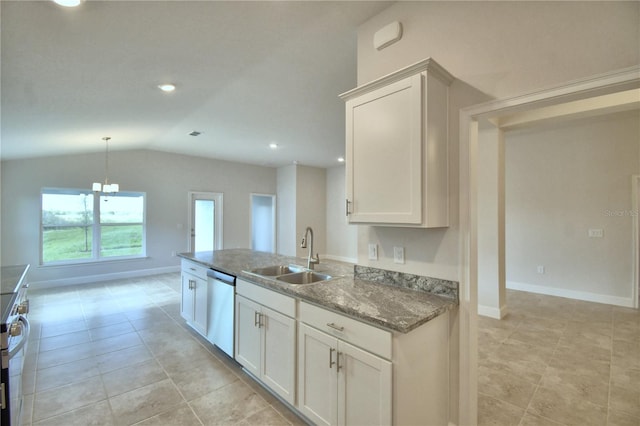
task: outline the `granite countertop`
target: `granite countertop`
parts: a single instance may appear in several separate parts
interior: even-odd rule
[[[357,266],[352,264],[322,259],[320,264],[315,266],[315,271],[333,276],[331,280],[312,284],[294,285],[250,273],[253,269],[275,265],[306,265],[306,259],[244,249],[230,249],[210,252],[180,253],[180,257],[230,274],[278,292],[283,293],[388,330],[406,333],[447,311],[458,306],[457,283],[395,272]]]

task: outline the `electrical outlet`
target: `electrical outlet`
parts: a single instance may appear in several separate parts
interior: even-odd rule
[[[404,247],[394,247],[394,263],[400,264],[404,264],[405,263],[404,252]]]
[[[588,236],[591,238],[603,238],[604,234],[604,233],[603,229],[589,229],[588,232]]]
[[[537,273],[540,274],[544,274],[545,272],[545,267],[542,265],[538,265],[537,268]]]
[[[368,247],[368,259],[371,260],[378,260],[378,253],[377,244],[369,244]]]

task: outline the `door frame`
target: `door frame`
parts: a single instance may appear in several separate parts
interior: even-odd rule
[[[194,222],[194,218],[193,203],[195,199],[200,199],[213,200],[215,204],[214,217],[215,222],[214,223],[214,250],[219,250],[223,248],[223,209],[223,193],[219,192],[188,191],[188,226],[187,230],[188,248],[189,253],[193,251],[193,242],[194,236],[193,232]]]
[[[479,120],[487,119],[495,123],[499,128],[501,119],[513,114],[537,110],[546,107],[563,105],[570,102],[623,91],[640,88],[640,66],[634,66],[557,86],[521,96],[493,101],[461,109],[459,114],[460,144],[459,150],[460,172],[460,235],[459,306],[459,370],[457,387],[458,391],[458,424],[477,424],[477,358],[478,250],[478,189],[477,185],[478,165]]]
[[[632,175],[632,209],[629,213],[632,219],[633,247],[632,253],[633,281],[632,295],[633,307],[637,309],[640,307],[640,213],[640,175]]]

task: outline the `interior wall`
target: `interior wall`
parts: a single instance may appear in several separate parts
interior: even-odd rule
[[[632,193],[631,176],[640,172],[639,151],[640,115],[636,111],[570,122],[548,128],[506,132],[506,245],[507,287],[609,303],[631,305],[633,288],[632,257],[633,236]],[[588,229],[603,229],[604,238],[589,238]],[[537,273],[538,266],[544,267],[544,273]]]
[[[2,222],[1,227],[2,265],[29,263],[33,266],[29,275],[32,282],[62,280],[90,276],[177,267],[180,259],[172,256],[172,252],[185,252],[188,246],[188,191],[219,192],[224,193],[224,248],[247,248],[250,241],[250,193],[276,193],[276,169],[146,150],[110,152],[110,178],[120,184],[121,190],[147,192],[147,258],[143,259],[63,266],[39,266],[40,234],[40,195],[42,187],[89,188],[91,182],[103,180],[104,154],[91,154],[2,161]]]
[[[289,256],[295,256],[296,254],[296,188],[296,175],[297,167],[293,165],[281,167],[277,169],[277,209],[276,213],[277,219],[277,253]]]
[[[332,259],[354,263],[357,263],[357,247],[358,227],[348,224],[345,212],[346,189],[345,184],[345,166],[339,166],[326,169],[327,185],[326,209],[327,213],[326,236],[326,256]]]
[[[305,259],[308,255],[310,246],[301,249],[300,244],[306,229],[309,225],[313,230],[314,236],[314,254],[319,253],[324,255],[326,251],[326,169],[306,166],[297,166],[296,187],[296,223],[295,227],[296,231],[296,255]]]
[[[427,2],[398,2],[360,26],[358,32],[358,81],[360,85],[430,56],[457,78],[450,88],[449,115],[449,165],[451,225],[448,229],[423,230],[359,226],[358,241],[358,263],[449,279],[458,280],[458,159],[459,109],[495,98],[503,98],[633,65],[640,63],[640,2],[463,2],[431,1]],[[372,42],[374,33],[385,25],[396,20],[403,24],[403,34],[401,40],[380,51],[375,49]],[[405,245],[406,265],[393,264],[393,245]],[[367,243],[378,243],[380,260],[374,263],[367,260]]]

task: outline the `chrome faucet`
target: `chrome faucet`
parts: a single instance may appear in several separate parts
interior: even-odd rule
[[[307,227],[303,238],[300,247],[303,248],[307,248],[307,236],[310,235],[310,242],[307,267],[309,269],[314,269],[314,265],[320,263],[319,255],[317,252],[314,258],[312,254],[313,252],[313,231],[311,227]]]

